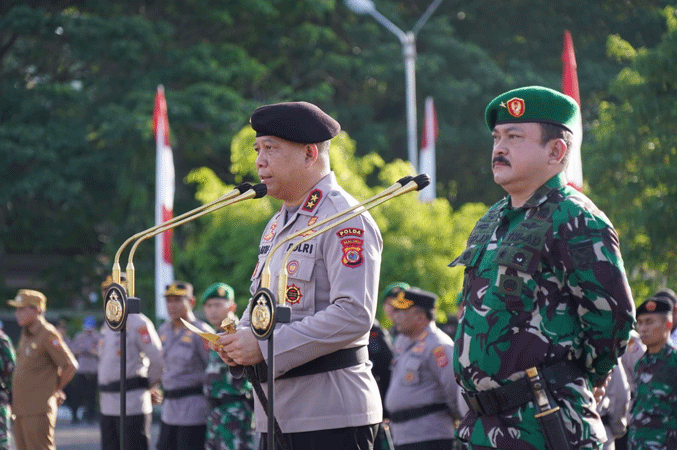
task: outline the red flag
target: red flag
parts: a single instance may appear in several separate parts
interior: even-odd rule
[[[153,124],[156,141],[156,185],[155,226],[170,220],[173,216],[173,205],[175,185],[175,176],[172,150],[170,145],[167,106],[163,86],[159,86],[157,90],[153,115]],[[164,299],[165,286],[173,282],[173,272],[171,248],[172,240],[172,229],[156,235],[155,240],[155,279],[156,315],[157,319],[167,318],[167,314]]]
[[[434,200],[436,197],[435,184],[436,160],[436,154],[435,145],[439,132],[437,117],[432,97],[427,97],[425,104],[424,121],[422,131],[421,148],[419,161],[420,165],[420,172],[429,175],[431,180],[430,185],[423,189],[419,195],[419,199],[425,202]]]
[[[575,100],[580,107],[580,97],[577,73],[577,67],[572,38],[569,31],[565,29],[563,42],[562,61],[563,65],[562,80],[562,92]],[[577,125],[578,129],[574,130],[574,144],[570,150],[569,161],[566,171],[566,175],[570,185],[580,190],[582,189],[583,180],[582,173],[581,147],[582,137],[582,125],[579,121]]]

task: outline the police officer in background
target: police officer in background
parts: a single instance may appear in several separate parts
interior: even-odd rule
[[[458,381],[465,390],[470,410],[458,428],[458,437],[469,442],[471,449],[506,448],[596,449],[607,437],[597,411],[593,391],[602,387],[625,347],[634,322],[634,306],[620,251],[618,236],[608,218],[584,195],[567,184],[565,171],[580,118],[579,106],[571,98],[551,89],[538,86],[530,86],[509,91],[496,97],[486,108],[485,119],[494,140],[490,158],[494,179],[509,195],[498,202],[480,219],[468,238],[467,247],[450,265],[465,266],[462,300],[463,312],[459,323],[454,346],[454,366]]]
[[[181,281],[175,281],[166,287],[165,296],[168,316],[170,320],[161,325],[158,331],[160,336],[164,363],[164,372],[162,376],[162,383],[164,399],[162,407],[160,435],[157,450],[203,450],[205,445],[206,423],[210,408],[203,393],[203,386],[209,355],[208,347],[202,337],[189,331],[181,321],[182,318],[205,332],[213,332],[211,327],[194,316],[193,311],[196,301],[191,284]]]
[[[597,410],[603,422],[607,436],[607,440],[602,447],[603,450],[618,450],[615,443],[617,439],[619,439],[626,435],[631,396],[630,389],[625,372],[619,359],[618,363],[611,372],[608,383],[605,388],[605,392],[601,399],[597,405]]]
[[[204,392],[210,404],[211,410],[207,419],[206,450],[249,450],[253,448],[254,433],[253,426],[253,409],[252,384],[244,377],[236,378],[232,376],[229,369],[216,352],[212,351],[209,355],[209,360],[205,375]],[[209,286],[202,295],[201,302],[208,321],[217,331],[226,331],[221,328],[224,320],[229,319],[233,326],[237,325],[238,319],[235,313],[237,306],[234,299],[234,290],[228,284],[218,282]]]
[[[102,337],[100,333],[96,330],[96,319],[92,316],[87,316],[83,321],[83,330],[76,334],[72,343],[71,349],[78,361],[79,367],[77,372],[71,384],[74,386],[73,393],[77,396],[77,400],[73,407],[73,423],[79,422],[78,413],[79,406],[84,403],[85,409],[83,417],[85,421],[93,423],[97,416],[97,372],[100,354],[99,354]]]
[[[75,375],[78,365],[74,356],[66,346],[56,328],[45,320],[44,314],[47,300],[44,294],[36,290],[20,289],[13,300],[9,300],[8,304],[16,309],[17,324],[22,328],[12,386],[12,411],[15,417],[13,426],[17,450],[48,449],[55,449],[54,433],[57,415],[57,406],[63,403],[64,397],[63,389]]]
[[[152,412],[151,387],[159,385],[163,367],[161,344],[155,327],[150,319],[143,314],[128,314],[126,322],[126,408],[125,424],[127,446],[131,449],[146,450],[150,447],[151,437]],[[111,330],[105,323],[101,329],[102,338],[98,368],[101,444],[101,450],[120,450],[120,332]],[[102,297],[113,281],[110,275],[101,283]],[[121,285],[126,288],[126,275],[121,273]]]
[[[395,354],[390,386],[386,395],[385,405],[388,412],[395,450],[449,450],[454,443],[455,423],[461,419],[457,404],[457,385],[451,361],[453,353],[453,340],[435,325],[435,311],[436,295],[414,287],[405,290],[401,290],[391,302],[394,312],[394,319],[398,334],[394,344]]]
[[[274,356],[275,376],[275,416],[290,448],[314,448],[326,450],[366,450],[372,448],[378,425],[382,420],[382,408],[378,388],[370,369],[367,346],[376,310],[382,247],[380,231],[369,213],[362,213],[328,232],[313,237],[303,244],[283,267],[284,251],[276,252],[269,261],[272,275],[271,286],[277,286],[279,275],[284,269],[288,276],[284,301],[291,307],[291,322],[277,325],[274,333],[275,355],[268,355],[266,342],[257,340],[251,331],[249,311],[245,311],[236,334],[220,336],[218,350],[228,365],[256,365],[256,371],[263,376],[267,371],[261,363]],[[251,116],[251,124],[257,135],[254,148],[257,153],[256,168],[269,196],[282,200],[283,206],[272,218],[264,230],[260,243],[258,263],[252,277],[251,294],[255,293],[261,283],[261,273],[271,248],[291,234],[357,204],[356,200],[338,185],[330,166],[330,140],[340,132],[340,124],[314,105],[303,101],[269,105],[258,108]],[[256,402],[257,430],[267,430],[266,411]],[[259,447],[265,450],[269,436],[263,432]]]

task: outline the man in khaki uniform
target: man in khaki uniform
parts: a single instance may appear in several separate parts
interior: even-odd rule
[[[9,305],[16,308],[16,321],[22,328],[13,380],[12,410],[15,416],[14,429],[17,450],[55,449],[54,432],[56,421],[57,403],[62,403],[65,397],[62,390],[74,376],[78,366],[76,359],[66,345],[55,327],[46,321],[43,314],[46,308],[46,297],[41,292],[21,288],[13,300],[8,301]]]

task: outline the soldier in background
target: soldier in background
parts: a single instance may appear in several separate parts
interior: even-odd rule
[[[164,392],[164,400],[162,408],[160,433],[157,450],[203,450],[205,445],[206,424],[210,409],[203,392],[205,372],[209,357],[209,352],[207,344],[202,337],[188,330],[180,319],[183,319],[205,332],[214,332],[205,322],[196,319],[192,311],[196,301],[191,284],[181,281],[175,281],[166,287],[165,296],[167,310],[170,320],[161,325],[159,329],[165,369],[161,379]]]
[[[152,401],[150,388],[159,384],[163,367],[162,353],[160,340],[152,321],[143,314],[128,314],[126,324],[126,414],[125,418],[126,440],[128,448],[138,450],[149,450],[151,439],[150,432],[152,420]],[[101,450],[120,450],[120,332],[111,330],[105,323],[101,329],[102,337],[98,370],[101,442]],[[109,275],[101,284],[102,297],[113,281]],[[121,285],[126,288],[126,277],[124,272],[121,276]]]
[[[16,321],[22,328],[12,386],[12,411],[15,415],[14,424],[14,431],[17,450],[42,449],[55,449],[54,433],[58,404],[62,404],[65,397],[63,389],[73,377],[76,372],[78,364],[74,356],[64,343],[59,332],[44,317],[46,306],[46,297],[40,291],[21,289],[13,300],[9,300],[8,304],[16,309]]]
[[[395,358],[392,369],[390,386],[386,395],[385,405],[389,415],[395,450],[435,450],[450,449],[454,444],[455,422],[460,421],[461,417],[458,408],[458,388],[450,359],[453,353],[453,341],[447,334],[437,328],[434,320],[435,312],[436,295],[418,288],[413,287],[399,292],[391,304],[395,310],[394,319],[399,334],[395,341]]]
[[[677,350],[670,339],[673,317],[673,307],[669,300],[662,297],[651,297],[637,308],[637,328],[647,351],[637,364],[635,370],[636,397],[631,412],[631,419],[629,429],[629,448],[633,450],[658,450],[677,449],[677,375]]]
[[[254,444],[252,384],[245,378],[234,378],[231,374],[229,368],[216,352],[210,351],[205,376],[204,393],[208,400],[211,408],[207,421],[207,426],[205,450],[251,450]],[[234,291],[230,285],[223,283],[214,283],[205,290],[201,299],[205,314],[209,323],[220,332],[224,331],[221,326],[224,319],[231,319],[233,326],[237,326],[238,319],[235,313],[237,305],[234,300]]]
[[[409,289],[410,285],[405,282],[394,282],[387,285],[382,291],[380,295],[380,300],[379,300],[383,307],[383,311],[390,323],[390,327],[388,331],[392,340],[396,338],[397,334],[397,330],[394,324],[394,309],[391,304],[391,301],[396,298],[397,294],[402,290]]]
[[[14,347],[9,337],[0,329],[0,450],[8,450],[10,445],[10,427],[11,407],[10,409],[12,386],[12,376],[15,368],[16,358]]]
[[[73,424],[79,421],[77,413],[80,405],[84,404],[85,408],[83,418],[86,422],[90,423],[94,422],[97,416],[97,371],[99,360],[99,349],[101,344],[102,338],[101,334],[96,330],[96,319],[92,316],[86,316],[83,322],[83,330],[74,337],[71,348],[78,361],[79,365],[78,371],[70,385],[74,385],[78,392],[72,392],[77,395],[77,402],[72,406],[73,414]]]

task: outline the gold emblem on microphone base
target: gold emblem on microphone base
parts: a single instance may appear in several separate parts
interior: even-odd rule
[[[269,308],[270,307],[267,303],[267,301],[264,296],[259,296],[257,300],[257,305],[253,308],[251,317],[252,325],[256,328],[262,330],[266,330],[270,326],[271,316]]]
[[[113,292],[106,305],[106,317],[109,322],[119,322],[122,320],[123,310],[122,305],[118,298],[116,293]]]

